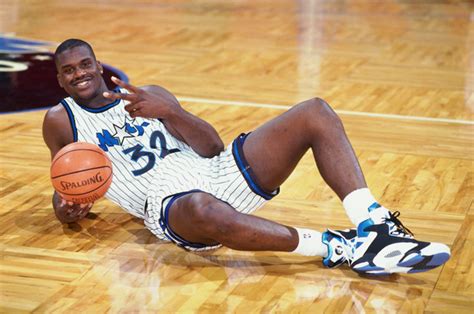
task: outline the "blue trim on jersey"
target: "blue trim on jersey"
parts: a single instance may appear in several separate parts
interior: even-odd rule
[[[73,134],[73,141],[76,142],[78,141],[78,137],[77,130],[73,113],[66,101],[65,99],[64,99],[60,101],[60,102],[66,110],[69,118],[70,123],[72,128]]]
[[[232,152],[237,165],[240,171],[244,177],[251,190],[256,194],[262,197],[266,200],[269,200],[276,196],[279,192],[279,188],[271,194],[264,191],[256,182],[254,173],[250,166],[245,158],[243,151],[243,144],[246,138],[249,134],[243,133],[235,139],[233,143]]]
[[[170,200],[165,208],[161,207],[161,213],[159,221],[160,225],[163,230],[166,237],[171,241],[179,246],[184,248],[188,247],[195,248],[203,248],[213,246],[213,245],[204,244],[200,243],[195,243],[187,241],[177,234],[172,230],[169,224],[169,210],[174,202],[179,198],[185,195],[197,192],[202,192],[201,190],[195,189],[189,191],[178,193],[172,196]]]
[[[80,104],[76,102],[81,108],[89,112],[94,113],[100,113],[105,111],[115,106],[120,103],[121,99],[116,99],[116,100],[111,103],[110,103],[98,108],[91,108],[81,105]],[[113,91],[118,92],[120,92],[120,87],[117,86]]]
[[[94,113],[100,113],[105,111],[115,106],[119,103],[121,99],[116,99],[115,101],[106,105],[102,107],[96,108],[91,108],[78,104],[81,108],[89,112]]]

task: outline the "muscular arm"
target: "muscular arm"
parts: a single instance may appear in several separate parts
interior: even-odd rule
[[[220,153],[224,149],[224,145],[217,132],[212,125],[186,111],[180,106],[178,101],[175,96],[165,89],[158,86],[146,86],[146,90],[147,90],[155,94],[160,94],[164,95],[180,107],[170,113],[170,114],[163,118],[163,122],[168,130],[175,136],[181,139],[189,145],[200,155],[204,157],[212,157]]]
[[[131,102],[124,108],[129,112],[131,117],[135,117],[156,118],[161,120],[171,134],[191,146],[195,152],[204,157],[212,157],[218,154],[224,149],[224,145],[217,132],[210,124],[186,111],[181,106],[175,96],[165,89],[158,86],[146,86],[142,88],[138,88],[113,77],[113,81],[120,86],[129,90],[132,94],[107,93],[103,95],[108,98],[113,99],[122,98]]]
[[[57,152],[66,145],[73,142],[73,137],[72,130],[66,111],[62,105],[57,105],[48,110],[43,122],[43,138],[51,153],[51,159],[53,159]],[[72,203],[67,204],[64,200],[62,200],[58,193],[54,191],[52,202],[55,214],[59,221],[63,223],[70,223],[75,222],[85,217],[90,210],[92,206],[91,204],[87,205],[72,204]]]

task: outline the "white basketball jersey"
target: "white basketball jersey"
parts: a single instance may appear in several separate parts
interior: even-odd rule
[[[172,136],[158,119],[131,118],[124,106],[129,102],[122,100],[117,100],[100,108],[89,108],[81,106],[70,97],[62,100],[61,103],[67,111],[74,135],[74,141],[86,142],[98,145],[108,154],[113,166],[113,180],[106,197],[120,206],[129,213],[140,218],[144,218],[144,207],[148,190],[151,185],[159,163],[165,156],[179,152],[184,152],[197,156],[190,146]],[[121,93],[127,93],[125,89],[121,89]]]

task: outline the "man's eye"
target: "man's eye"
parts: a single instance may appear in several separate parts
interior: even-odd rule
[[[89,68],[93,65],[92,64],[91,62],[85,62],[83,63],[82,64],[82,68]]]
[[[63,72],[66,74],[70,74],[73,73],[73,69],[71,68],[66,68],[66,70],[65,68]]]

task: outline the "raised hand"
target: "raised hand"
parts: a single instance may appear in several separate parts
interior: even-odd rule
[[[169,92],[159,87],[155,87],[152,92],[134,86],[115,77],[112,77],[112,81],[119,86],[128,90],[131,94],[114,92],[112,91],[104,92],[103,96],[111,100],[122,99],[130,102],[124,108],[129,113],[132,118],[136,117],[157,118],[165,119],[178,112],[182,109],[176,98]]]

